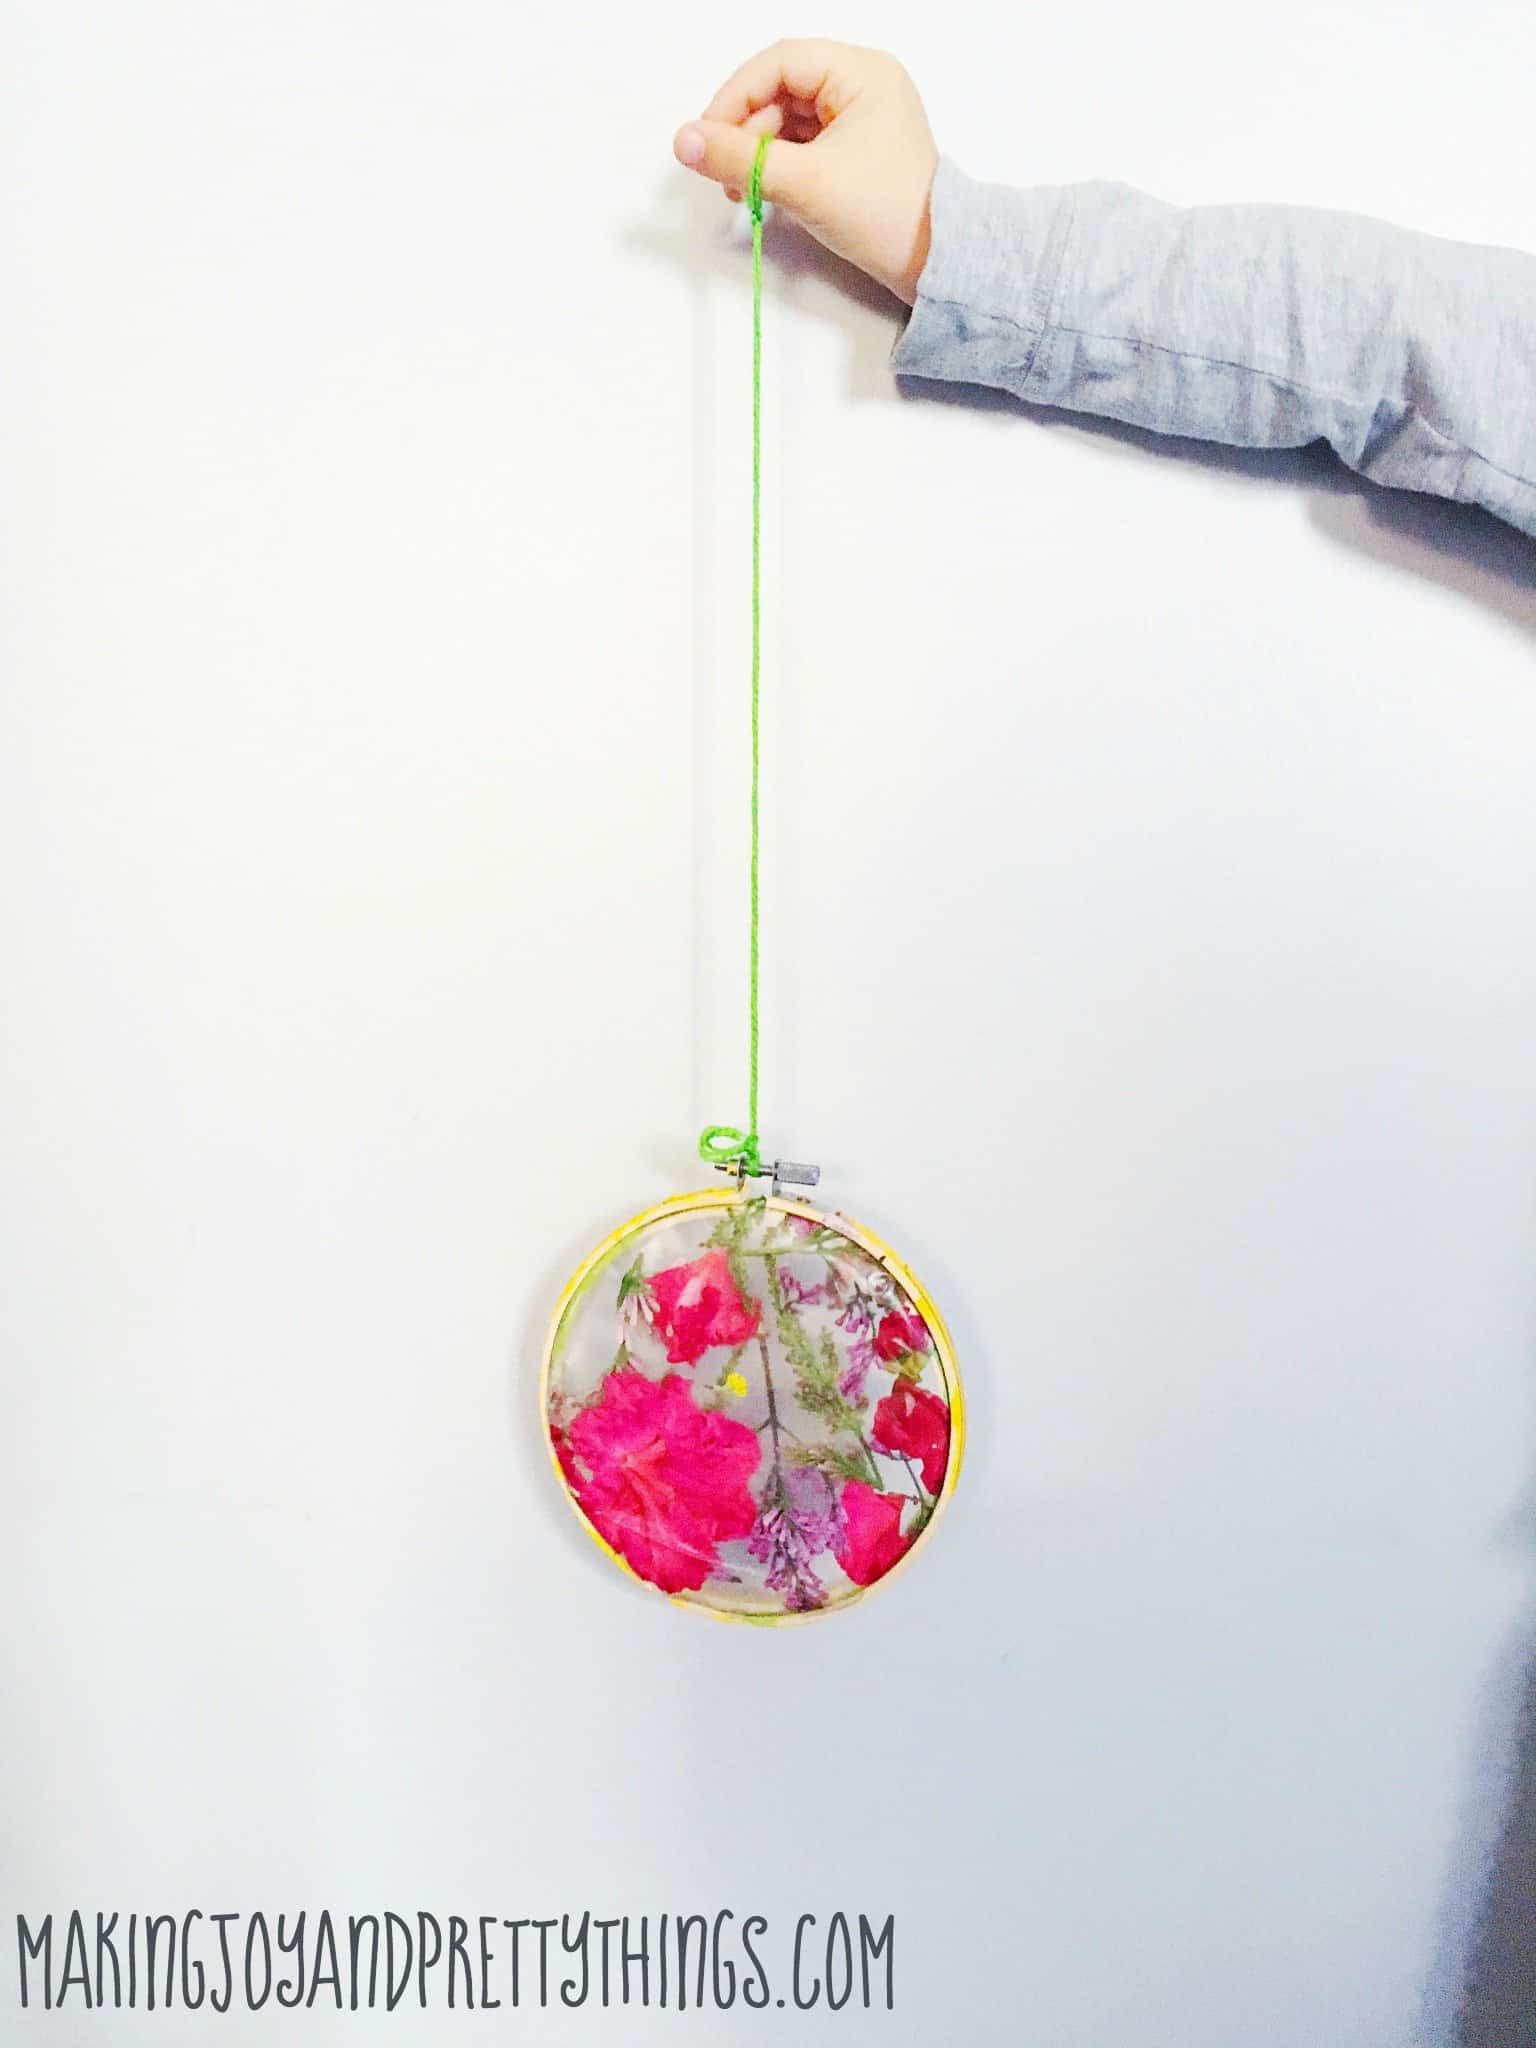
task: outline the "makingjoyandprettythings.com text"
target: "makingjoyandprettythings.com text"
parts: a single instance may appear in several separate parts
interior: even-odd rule
[[[894,2009],[895,1918],[834,1912],[823,1922],[807,1911],[776,1937],[767,1917],[721,1909],[711,1914],[523,1917],[309,1912],[84,1913],[78,1907],[65,1915],[17,1916],[17,2002],[28,2011],[63,2012],[104,2009],[260,2011],[270,2003],[287,2011],[395,2010],[403,2006],[467,2012],[522,2007],[634,2006],[676,2010],[780,2007],[799,2010]]]

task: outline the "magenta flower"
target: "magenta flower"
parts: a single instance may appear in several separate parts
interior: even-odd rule
[[[876,1406],[871,1427],[872,1440],[880,1449],[918,1461],[923,1485],[930,1495],[937,1495],[947,1467],[950,1442],[950,1414],[944,1402],[934,1394],[902,1379]]]
[[[902,1535],[899,1526],[908,1495],[878,1492],[860,1480],[848,1480],[842,1489],[841,1506],[846,1524],[840,1541],[833,1551],[846,1575],[858,1585],[867,1586],[884,1576],[897,1563],[911,1545],[912,1537]]]
[[[875,1335],[875,1347],[881,1362],[894,1363],[912,1353],[927,1351],[930,1341],[925,1324],[915,1311],[898,1309],[887,1313],[880,1322]]]
[[[668,1363],[693,1365],[707,1350],[718,1345],[737,1346],[758,1332],[760,1305],[745,1301],[737,1287],[725,1249],[706,1250],[698,1259],[652,1275],[649,1284],[655,1306],[654,1327],[666,1343]]]
[[[674,1372],[657,1383],[630,1366],[607,1374],[595,1403],[577,1414],[566,1432],[564,1466],[582,1509],[597,1530],[640,1576],[668,1592],[697,1591],[717,1568],[719,1543],[750,1534],[757,1512],[748,1484],[760,1461],[761,1445],[754,1430],[732,1418],[696,1407],[688,1381]]]
[[[558,1425],[551,1424],[549,1435],[560,1469],[568,1484],[574,1488],[578,1482],[578,1476],[574,1464],[574,1457],[566,1431]]]

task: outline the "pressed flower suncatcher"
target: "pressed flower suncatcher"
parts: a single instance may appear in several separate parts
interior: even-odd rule
[[[633,1573],[684,1604],[766,1622],[843,1606],[888,1575],[925,1535],[956,1480],[963,1424],[958,1378],[944,1325],[912,1275],[867,1231],[799,1201],[727,1188],[674,1197],[616,1230],[573,1277],[558,1310],[544,1365],[546,1431],[570,1498],[600,1544]]]
[[[619,1564],[678,1602],[729,1618],[775,1623],[843,1608],[891,1575],[924,1539],[956,1482],[964,1427],[959,1381],[944,1324],[916,1280],[890,1250],[856,1224],[781,1194],[781,1182],[814,1185],[818,1169],[762,1162],[758,1132],[759,974],[759,572],[762,163],[770,138],[760,138],[748,191],[753,251],[753,404],[749,1112],[745,1129],[712,1125],[699,1140],[702,1158],[734,1177],[736,1186],[674,1197],[632,1218],[596,1248],[569,1282],[555,1314],[540,1381],[548,1447],[570,1499],[593,1537]]]

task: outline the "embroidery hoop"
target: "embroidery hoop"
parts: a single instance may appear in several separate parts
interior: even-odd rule
[[[772,1627],[813,1620],[859,1604],[900,1575],[924,1547],[955,1489],[963,1457],[966,1428],[963,1389],[952,1339],[929,1293],[900,1256],[875,1233],[841,1213],[776,1193],[752,1196],[740,1184],[696,1190],[654,1203],[617,1226],[586,1255],[564,1285],[554,1311],[542,1355],[538,1386],[541,1433],[561,1493],[588,1538],[629,1577],[672,1604],[723,1622]],[[909,1300],[926,1326],[945,1391],[950,1423],[949,1453],[944,1477],[927,1521],[906,1552],[878,1580],[823,1607],[806,1611],[737,1611],[682,1593],[666,1593],[643,1578],[586,1517],[563,1472],[550,1429],[550,1395],[563,1327],[587,1288],[625,1242],[655,1225],[692,1213],[727,1209],[749,1199],[765,1203],[766,1209],[821,1225],[849,1240],[885,1270]]]

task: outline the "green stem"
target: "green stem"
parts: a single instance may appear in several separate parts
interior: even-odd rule
[[[921,1520],[918,1526],[922,1527],[931,1511],[931,1505],[921,1481],[907,1454],[903,1451],[897,1453],[906,1469],[915,1489],[914,1493],[902,1497],[912,1499],[918,1508]],[[858,1434],[859,1444],[870,1464],[874,1477],[877,1492],[886,1490],[873,1450],[861,1430]]]
[[[920,1502],[926,1498],[928,1490],[924,1486],[916,1469],[913,1465],[909,1456],[904,1450],[898,1453],[914,1485],[918,1490],[917,1496]]]
[[[868,1462],[876,1491],[884,1491],[883,1478],[874,1452],[861,1429],[854,1432],[859,1446]]]

